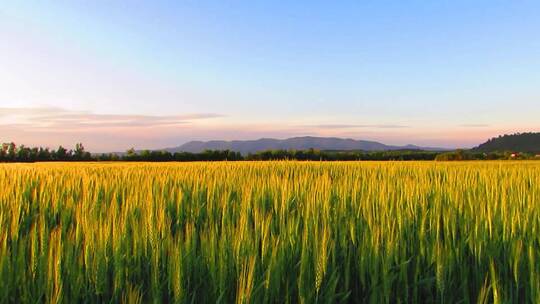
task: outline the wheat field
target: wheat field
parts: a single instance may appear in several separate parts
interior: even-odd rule
[[[98,302],[131,303],[315,303],[357,302],[364,303],[430,302],[469,303],[540,302],[540,162],[290,162],[161,163],[53,163],[0,165],[0,303],[94,303]]]

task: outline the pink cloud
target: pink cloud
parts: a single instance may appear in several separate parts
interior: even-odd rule
[[[14,141],[19,144],[55,147],[61,144],[71,148],[76,142],[83,142],[90,151],[97,152],[124,151],[132,146],[138,149],[155,149],[177,146],[189,140],[213,140],[217,139],[230,140],[257,139],[262,137],[285,138],[296,136],[330,136],[379,141],[386,144],[402,145],[409,144],[450,148],[461,147],[473,147],[498,134],[530,131],[535,131],[525,126],[516,129],[508,126],[496,128],[483,124],[465,124],[453,126],[420,126],[396,124],[384,124],[371,123],[367,124],[327,123],[300,124],[285,121],[269,123],[262,122],[240,123],[214,113],[203,113],[159,116],[149,115],[100,114],[84,111],[72,111],[60,108],[49,107],[35,108],[0,108],[0,142]]]
[[[165,116],[137,115],[97,114],[84,111],[72,111],[60,108],[48,107],[41,108],[0,108],[0,126],[3,125],[37,131],[59,132],[92,131],[99,129],[118,128],[129,128],[175,126],[187,124],[195,120],[214,118],[221,117],[221,115],[210,113],[204,113],[184,115],[169,115]],[[2,119],[9,119],[9,123],[2,123]]]

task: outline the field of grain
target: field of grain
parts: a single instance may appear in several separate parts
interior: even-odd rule
[[[265,303],[362,302],[496,302],[540,302],[540,162],[338,162],[332,163],[302,162],[138,163],[96,163],[0,164],[0,303],[73,302]]]

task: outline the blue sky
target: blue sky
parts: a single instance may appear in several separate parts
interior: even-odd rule
[[[539,130],[540,104],[540,1],[346,1],[334,2],[298,1],[294,3],[253,1],[118,2],[108,1],[13,1],[0,7],[0,140],[43,145],[71,145],[82,140],[91,149],[98,151],[174,146],[192,139],[238,139],[308,135],[335,136],[377,140],[393,144],[415,144],[450,147],[470,147],[500,133]]]

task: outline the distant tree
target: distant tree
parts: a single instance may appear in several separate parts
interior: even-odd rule
[[[82,143],[77,143],[74,150],[73,155],[74,160],[81,161],[87,161],[92,159],[92,157],[90,153],[86,151]]]
[[[18,149],[16,155],[16,157],[17,161],[24,162],[25,162],[29,161],[30,151],[31,150],[23,145],[21,145]]]
[[[464,160],[465,158],[464,151],[461,149],[459,149],[455,151],[455,160]]]
[[[136,157],[137,155],[135,150],[133,147],[129,149],[126,152],[126,156],[128,159],[132,159]]]
[[[148,150],[143,150],[140,154],[141,159],[144,160],[150,160],[151,154],[152,153]]]
[[[85,153],[85,151],[84,147],[82,143],[77,143],[75,147],[74,154],[75,161],[76,160],[82,160]]]
[[[68,152],[63,146],[59,146],[57,150],[54,153],[53,151],[54,157],[54,159],[57,160],[63,161],[68,160]]]
[[[4,143],[3,143],[0,149],[0,161],[7,161],[7,152],[9,145],[10,144]]]
[[[104,153],[100,155],[97,158],[98,161],[115,161],[119,160],[118,156],[116,154],[110,153]]]
[[[17,148],[16,144],[13,142],[12,142],[8,144],[7,151],[7,156],[9,160],[14,161],[16,160],[16,156]]]
[[[38,150],[36,160],[41,161],[47,161],[52,159],[51,154],[48,148],[44,148],[40,147]]]

